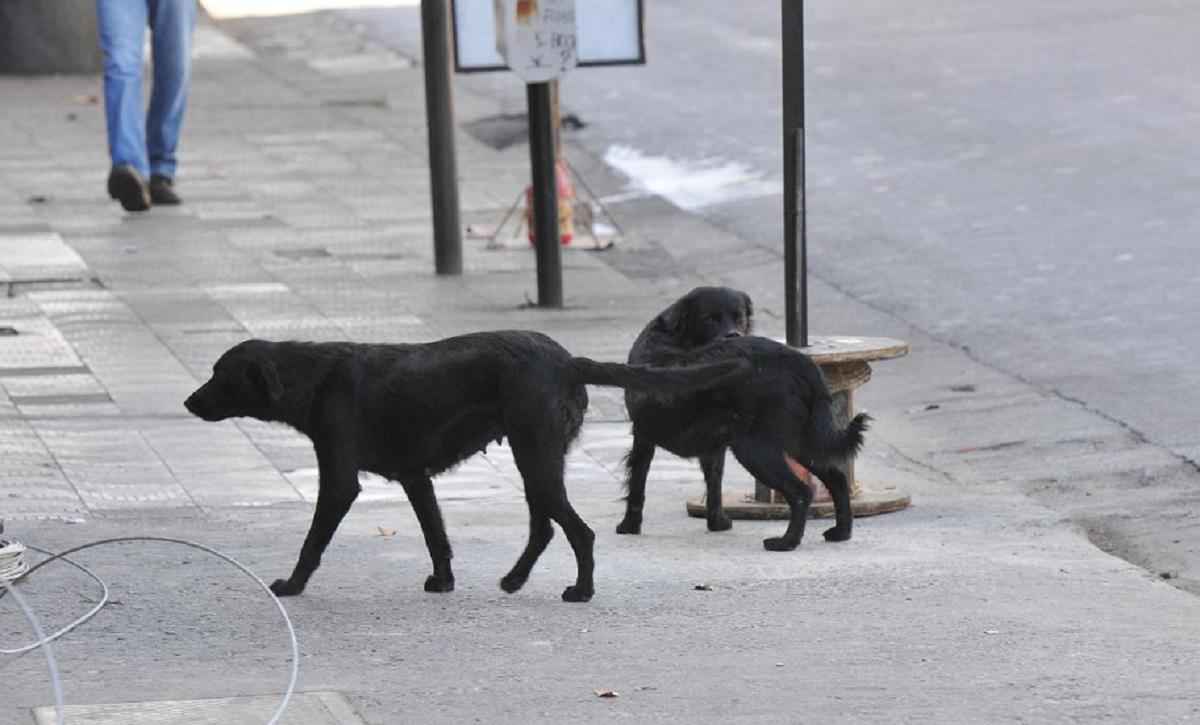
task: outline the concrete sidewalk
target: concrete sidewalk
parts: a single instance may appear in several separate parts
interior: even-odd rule
[[[905,513],[860,521],[852,542],[832,546],[813,535],[793,554],[769,554],[759,543],[783,524],[742,522],[719,536],[683,514],[684,497],[701,490],[697,467],[660,454],[652,470],[644,537],[618,537],[620,462],[629,438],[619,394],[593,389],[589,424],[571,456],[568,482],[576,506],[597,532],[597,597],[590,605],[570,606],[557,600],[574,564],[558,536],[523,592],[505,597],[495,585],[524,543],[527,516],[510,455],[499,446],[437,482],[457,556],[458,592],[442,596],[421,593],[428,558],[400,489],[371,479],[304,597],[286,601],[302,639],[301,690],[338,693],[367,723],[556,722],[1046,722],[1115,720],[1172,723],[1200,720],[1200,606],[1191,595],[1095,548],[1078,530],[1010,485],[995,454],[999,423],[1037,434],[1110,433],[1106,423],[1049,401],[870,307],[814,281],[814,315],[833,333],[901,336],[914,342],[913,357],[881,368],[862,398],[877,418],[859,475],[912,491],[916,505]],[[184,207],[128,216],[103,195],[107,167],[98,79],[0,79],[6,109],[0,126],[0,284],[0,326],[18,334],[0,337],[0,512],[11,536],[53,550],[105,536],[143,533],[186,537],[228,551],[269,580],[289,570],[304,534],[315,489],[315,462],[305,439],[281,428],[243,421],[212,425],[188,417],[180,403],[223,349],[245,337],[422,341],[476,329],[524,327],[545,331],[577,354],[621,360],[643,322],[672,298],[703,281],[736,283],[756,296],[762,333],[781,333],[779,259],[650,197],[615,206],[630,234],[615,251],[565,253],[566,311],[524,309],[536,286],[529,249],[486,250],[483,240],[466,241],[467,274],[456,280],[433,276],[421,74],[407,59],[362,42],[333,15],[229,24],[253,49],[203,24],[179,181]],[[220,562],[164,547],[128,545],[81,554],[121,601],[56,646],[69,704],[277,695],[286,682],[286,641],[269,604]],[[466,221],[493,225],[527,181],[525,146],[499,151],[460,133],[459,156]],[[38,657],[0,660],[0,722],[31,723],[31,709],[52,701]],[[94,595],[84,578],[55,569],[22,586],[51,629],[78,615]],[[622,192],[625,182],[573,144],[570,158],[600,195]],[[19,614],[0,603],[0,647],[29,639]],[[488,100],[460,92],[456,100],[460,122],[497,113]],[[305,700],[285,722],[338,722],[310,712]],[[955,418],[935,424],[925,409],[933,399]],[[748,476],[731,464],[727,487],[748,488]],[[946,397],[955,382],[969,382],[980,394]],[[603,687],[621,692],[615,701],[594,696]]]

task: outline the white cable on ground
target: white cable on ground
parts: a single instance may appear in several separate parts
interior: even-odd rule
[[[42,645],[56,640],[94,617],[109,602],[109,590],[105,582],[89,569],[69,558],[64,555],[60,558],[66,563],[80,570],[100,585],[102,592],[100,601],[90,610],[82,616],[56,632],[29,644],[15,649],[8,649],[0,648],[0,654],[21,654],[37,648]],[[30,545],[28,548],[51,557],[31,569],[25,564],[25,572],[17,578],[28,576],[43,565],[60,557],[56,556],[51,552]]]
[[[57,725],[65,725],[64,699],[58,670],[51,646],[44,633],[36,617],[22,596],[8,580],[0,578],[0,584],[5,592],[11,593],[13,597],[29,622],[33,631],[44,651],[50,676],[54,696]]]
[[[176,544],[200,550],[217,557],[234,566],[249,577],[265,591],[277,608],[287,628],[291,649],[291,662],[289,682],[281,701],[267,725],[277,725],[292,696],[298,679],[299,657],[298,642],[293,625],[282,603],[262,580],[247,567],[231,557],[205,545],[183,539],[151,536],[133,536],[105,539],[86,543],[56,554],[35,549],[50,556],[20,575],[26,580],[42,567],[54,561],[61,559],[85,572],[104,588],[104,595],[100,604],[88,613],[49,637],[45,635],[16,590],[8,581],[1,582],[6,589],[11,592],[25,611],[35,630],[38,641],[14,650],[0,649],[0,653],[11,654],[26,652],[38,647],[45,647],[50,666],[59,716],[59,725],[63,723],[61,689],[49,644],[54,640],[92,618],[108,602],[108,589],[102,580],[83,566],[66,558],[70,554],[95,547],[117,543],[136,542],[156,542]]]
[[[24,553],[26,549],[20,542],[0,538],[0,580],[9,581],[15,581],[28,571],[28,566],[24,559]]]

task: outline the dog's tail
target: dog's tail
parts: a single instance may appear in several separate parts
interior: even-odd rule
[[[834,421],[831,397],[823,396],[816,402],[808,422],[810,438],[814,445],[816,455],[825,460],[837,462],[847,461],[854,458],[862,447],[865,433],[869,427],[871,417],[865,413],[857,414],[842,430],[837,428]]]
[[[599,362],[584,357],[576,357],[571,359],[571,369],[578,382],[595,385],[625,388],[649,393],[678,394],[708,389],[740,381],[752,373],[753,367],[748,360],[738,359],[700,365],[663,367]]]

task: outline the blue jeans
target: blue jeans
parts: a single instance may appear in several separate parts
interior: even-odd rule
[[[174,178],[176,165],[176,154],[186,103],[190,75],[192,36],[197,11],[196,0],[96,0],[100,44],[104,58],[104,93],[109,151],[113,166],[131,165],[143,175],[156,174]],[[146,27],[152,30],[153,85],[148,112],[143,115],[143,52]]]

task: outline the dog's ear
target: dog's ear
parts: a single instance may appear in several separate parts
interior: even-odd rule
[[[754,307],[750,296],[746,292],[741,292],[740,295],[742,299],[746,323],[746,333],[749,334],[753,332],[754,318]]]
[[[282,397],[283,389],[274,363],[269,360],[262,360],[251,363],[247,369],[247,374],[251,380],[265,395],[270,402],[275,403]]]
[[[687,338],[691,325],[690,302],[686,297],[675,302],[656,318],[657,327],[677,339]]]

